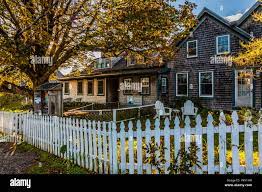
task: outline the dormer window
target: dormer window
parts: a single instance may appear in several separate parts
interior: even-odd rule
[[[187,44],[187,58],[191,58],[199,56],[198,55],[198,44],[197,40],[192,40],[194,41],[188,41]]]
[[[145,60],[144,62],[144,57],[140,55],[131,55],[127,56],[127,66],[130,66],[140,64],[144,64]]]
[[[230,53],[230,35],[225,35],[221,36],[218,36],[216,39],[216,47],[217,55],[226,54]]]

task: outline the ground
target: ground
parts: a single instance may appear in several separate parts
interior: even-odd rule
[[[93,173],[78,166],[74,165],[70,162],[62,159],[46,152],[40,150],[30,145],[23,143],[19,145],[15,145],[11,143],[0,143],[0,174],[88,174]]]

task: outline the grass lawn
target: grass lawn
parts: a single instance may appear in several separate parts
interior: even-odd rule
[[[34,165],[33,165],[26,170],[26,173],[31,174],[94,174],[94,173],[84,168],[78,167],[80,166],[75,165],[68,161],[58,157],[34,147],[33,146],[26,143],[21,143],[23,144],[18,145],[16,150],[19,152],[32,152],[36,153],[38,158],[35,161]]]

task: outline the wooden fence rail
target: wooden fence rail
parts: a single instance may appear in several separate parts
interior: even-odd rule
[[[146,151],[145,146],[149,144],[153,138],[155,142],[164,146],[164,153],[157,152],[165,158],[166,162],[162,166],[165,174],[169,173],[168,169],[170,165],[178,155],[181,150],[188,151],[193,142],[198,148],[196,152],[200,167],[196,166],[192,168],[198,174],[202,174],[231,173],[235,174],[244,173],[249,174],[258,173],[262,174],[262,118],[260,118],[257,124],[247,121],[242,125],[238,125],[238,115],[234,111],[232,115],[232,125],[226,125],[223,111],[220,115],[220,122],[218,126],[213,125],[213,119],[212,115],[208,115],[207,122],[207,127],[202,127],[202,120],[199,114],[196,118],[196,125],[192,128],[189,116],[185,120],[185,126],[181,129],[180,120],[177,116],[174,120],[174,126],[170,126],[170,121],[167,117],[163,125],[157,118],[152,125],[149,119],[142,125],[139,119],[134,125],[132,121],[127,122],[129,123],[122,122],[118,128],[115,122],[101,122],[91,121],[84,119],[44,116],[29,114],[18,114],[14,113],[0,112],[0,132],[10,136],[14,142],[21,138],[26,142],[38,148],[73,162],[78,165],[97,172],[107,174],[149,174],[158,172],[155,167],[145,163],[145,159],[150,155]],[[244,153],[244,164],[240,160],[240,153]],[[256,153],[258,157],[258,163],[255,164],[254,157]],[[245,138],[242,142],[240,138]]]

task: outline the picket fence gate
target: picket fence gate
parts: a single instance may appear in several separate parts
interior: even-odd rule
[[[231,173],[236,174],[243,173],[247,174],[262,173],[262,116],[256,125],[247,120],[243,125],[239,125],[237,112],[232,112],[232,125],[228,126],[225,122],[225,115],[221,111],[220,118],[220,122],[218,126],[213,126],[213,119],[212,115],[208,115],[207,122],[207,127],[202,127],[202,120],[199,114],[196,118],[196,126],[191,128],[190,123],[190,118],[186,116],[184,129],[180,127],[180,121],[177,116],[174,120],[174,126],[170,128],[170,120],[166,118],[163,127],[157,118],[153,124],[147,119],[145,125],[141,124],[139,119],[134,126],[133,121],[129,121],[127,125],[122,122],[119,127],[113,122],[97,122],[83,119],[46,116],[0,112],[0,132],[10,136],[12,141],[18,141],[22,140],[38,148],[53,154],[62,158],[67,159],[78,165],[99,173],[108,174],[148,174],[157,173],[157,169],[149,164],[145,164],[145,157],[149,156],[145,151],[143,146],[150,143],[152,137],[158,144],[163,143],[164,147],[164,157],[167,161],[163,165],[164,169],[164,173],[168,174],[168,168],[170,164],[178,155],[181,148],[181,143],[183,143],[187,151],[193,141],[199,149],[196,154],[198,158],[201,168],[197,167],[192,168],[199,174],[203,173],[214,174],[218,173],[222,174]],[[259,157],[259,164],[255,166],[253,163],[253,141],[254,133],[257,133],[258,139],[257,141]],[[240,133],[244,133],[244,143],[245,165],[240,165],[239,148],[239,143]],[[231,134],[232,158],[232,164],[227,163],[227,134]],[[218,163],[216,163],[214,152],[215,152],[215,135],[218,135],[219,141],[219,146]],[[206,136],[207,156],[207,163],[204,163],[203,154],[203,143],[202,136]],[[191,136],[199,137],[197,142],[191,140]],[[64,152],[60,149],[65,148]]]

